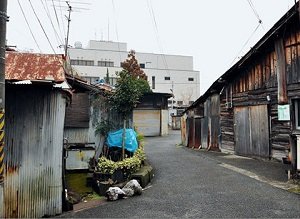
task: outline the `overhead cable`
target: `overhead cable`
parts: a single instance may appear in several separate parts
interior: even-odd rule
[[[64,36],[65,38],[65,30],[63,29],[64,30],[62,35],[62,29],[61,29],[59,20],[58,16],[57,11],[54,5],[54,0],[52,0],[53,7],[56,19],[56,21],[58,25],[61,36]],[[62,25],[63,27],[64,29],[64,25]]]
[[[56,54],[55,50],[52,45],[48,36],[39,18],[37,15],[35,10],[31,2],[31,0],[28,0],[35,15],[35,16],[37,19],[44,33],[45,37],[46,37],[49,44],[54,53],[55,54]]]
[[[44,3],[43,0],[41,0],[43,7],[46,13],[48,18],[50,21],[52,27],[55,34],[55,35],[58,45],[60,45],[64,42],[63,41],[57,32],[51,17],[49,9],[47,5],[47,4],[46,0],[45,1]]]
[[[263,23],[256,9],[255,8],[254,3],[253,5],[252,0],[247,0],[247,1],[249,4],[254,14],[258,20],[259,23],[261,24]],[[262,24],[263,29],[264,29],[264,27]]]
[[[115,5],[114,0],[112,0],[113,12],[114,12],[115,28],[116,34],[118,47],[120,62],[122,62],[121,52],[120,49],[121,51],[120,47],[119,36],[118,31],[117,20],[116,16],[117,12],[116,14],[116,9]]]
[[[156,37],[157,42],[160,50],[163,62],[165,66],[166,70],[168,74],[169,77],[170,75],[170,74],[166,58],[164,52],[162,44],[160,40],[158,28],[154,11],[151,0],[148,0],[147,3],[150,15],[152,19],[152,24],[153,24]]]
[[[238,57],[249,42],[250,40],[258,29],[261,24],[262,23],[259,23],[249,37],[243,45],[242,47],[233,60],[230,65],[232,65]]]
[[[24,18],[29,29],[32,37],[34,41],[40,52],[42,52],[40,47],[34,35],[27,19],[21,4],[20,5],[20,1],[18,0],[18,3]]]

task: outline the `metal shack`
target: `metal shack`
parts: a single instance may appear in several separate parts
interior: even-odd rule
[[[185,111],[187,130],[195,127],[188,121],[196,115],[202,119],[201,126],[194,128],[195,132],[201,132],[201,146],[205,148],[217,148],[223,151],[229,151],[241,155],[280,160],[284,159],[291,163],[294,171],[300,170],[300,75],[300,33],[299,10],[299,1],[252,47],[249,52],[212,84],[206,92]],[[193,136],[187,131],[188,138]]]
[[[88,169],[89,159],[94,157],[96,151],[98,157],[102,149],[104,141],[104,136],[102,136],[98,133],[96,133],[97,125],[103,120],[108,119],[109,110],[107,109],[106,102],[104,95],[105,92],[111,92],[112,88],[106,85],[92,85],[77,77],[71,75],[67,75],[67,80],[73,90],[72,101],[66,108],[66,115],[64,129],[64,133],[66,153],[66,170],[73,170]]]
[[[65,74],[63,66],[64,59],[62,55],[52,55],[14,52],[6,52],[6,119],[5,169],[4,182],[4,213],[3,217],[11,218],[16,217],[35,217],[52,216],[62,213],[62,196],[63,192],[62,169],[63,133],[65,110],[69,92],[63,88],[68,88],[65,83]]]
[[[136,108],[133,111],[133,120],[134,126],[136,126],[138,131],[142,133],[145,136],[161,136],[168,135],[168,122],[169,118],[168,109],[168,99],[173,95],[166,93],[156,93],[148,93],[144,94]]]

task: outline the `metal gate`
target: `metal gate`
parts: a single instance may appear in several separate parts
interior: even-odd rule
[[[270,157],[269,142],[269,135],[268,114],[268,110],[267,105],[258,105],[260,106],[241,107],[237,107],[234,109],[235,133],[235,152],[240,155],[250,155],[264,157]]]

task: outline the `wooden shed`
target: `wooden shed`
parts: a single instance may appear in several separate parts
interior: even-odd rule
[[[281,160],[286,158],[291,161],[294,170],[300,169],[300,140],[300,36],[299,7],[299,1],[256,43],[249,52],[212,84],[206,92],[185,111],[186,115],[191,115],[190,111],[194,111],[200,107],[204,108],[203,116],[204,122],[201,130],[195,130],[202,133],[201,146],[211,148],[219,148],[220,150],[233,152],[240,155],[263,158]]]

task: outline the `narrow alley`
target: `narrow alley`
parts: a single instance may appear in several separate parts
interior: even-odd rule
[[[284,218],[295,218],[300,216],[300,196],[282,189],[273,186],[261,180],[254,179],[246,174],[227,168],[232,165],[222,163],[218,157],[221,155],[209,156],[204,153],[191,150],[179,145],[180,141],[180,132],[176,131],[172,131],[169,136],[161,137],[151,137],[146,138],[146,144],[145,148],[148,159],[155,171],[155,176],[150,186],[145,190],[141,196],[136,196],[126,199],[113,202],[105,202],[97,207],[76,212],[72,212],[61,215],[61,217],[133,218],[162,218],[166,217],[177,218],[189,218],[210,217],[214,218],[227,217],[251,218],[258,217],[273,218],[277,217]]]

